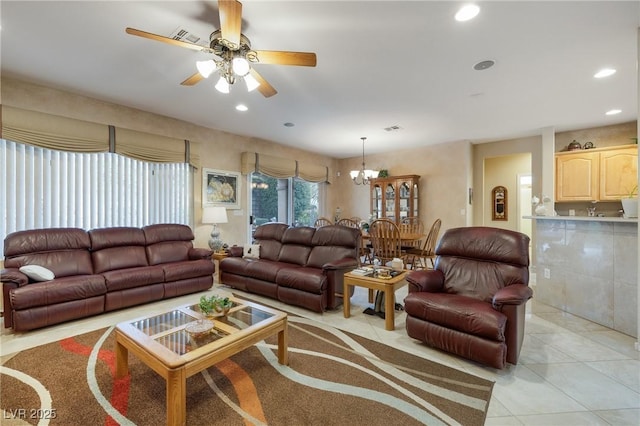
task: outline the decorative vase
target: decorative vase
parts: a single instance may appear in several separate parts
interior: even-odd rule
[[[636,197],[634,198],[625,198],[621,199],[623,209],[625,218],[638,218],[638,198]]]

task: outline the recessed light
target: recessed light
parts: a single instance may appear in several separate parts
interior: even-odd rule
[[[294,127],[295,125],[296,124],[289,122],[287,122],[283,124],[286,127]]]
[[[464,6],[456,13],[455,18],[457,21],[462,22],[470,20],[477,16],[480,10],[478,6],[473,4],[469,4]]]
[[[491,60],[485,60],[475,64],[473,67],[476,70],[484,70],[489,68],[495,65],[495,61]]]
[[[243,104],[240,104],[236,106],[236,110],[244,112],[248,110],[248,108],[247,106]]]
[[[614,69],[609,68],[605,68],[603,69],[602,69],[595,74],[594,75],[595,78],[602,78],[610,76],[616,73],[616,70]]]
[[[622,112],[620,109],[613,109],[608,111],[604,114],[609,115],[614,115],[618,114]]]

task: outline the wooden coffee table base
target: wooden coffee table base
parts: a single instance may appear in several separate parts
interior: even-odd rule
[[[116,363],[116,378],[121,378],[129,374],[128,363],[128,356],[129,352],[133,353],[145,364],[166,380],[167,425],[186,425],[186,379],[247,348],[277,333],[278,347],[277,355],[279,364],[288,365],[288,337],[287,316],[283,315],[274,322],[254,330],[243,330],[238,332],[238,337],[225,344],[218,344],[214,343],[202,347],[193,352],[194,356],[172,357],[164,357],[150,349],[155,345],[150,345],[147,340],[133,338],[124,331],[116,327],[116,343],[115,347]]]
[[[372,302],[374,290],[385,292],[385,330],[395,330],[395,299],[394,295],[396,290],[407,284],[405,280],[406,272],[401,274],[388,280],[371,277],[357,275],[349,273],[344,274],[343,294],[348,295],[350,286],[357,286],[364,287],[369,289],[369,302]],[[343,297],[343,310],[345,319],[350,317],[350,302],[349,297]]]

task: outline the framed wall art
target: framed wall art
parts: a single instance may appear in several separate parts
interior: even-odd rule
[[[507,189],[503,186],[495,186],[492,191],[493,207],[492,216],[492,220],[497,221],[499,220],[504,221],[508,221],[508,193]]]
[[[223,206],[229,209],[240,209],[241,178],[241,174],[237,172],[203,168],[202,200],[203,208],[215,206]]]

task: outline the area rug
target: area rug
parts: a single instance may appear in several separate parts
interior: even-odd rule
[[[234,425],[387,425],[391,424],[480,425],[484,422],[493,386],[491,382],[358,336],[298,316],[289,316],[289,367],[277,364],[275,337],[259,343],[204,371],[187,379],[187,424],[200,426],[217,424]],[[20,352],[1,366],[0,405],[2,409],[2,425],[16,418],[34,424],[79,425],[159,425],[166,423],[165,381],[130,353],[129,358],[130,375],[115,381],[114,331],[111,327]]]

